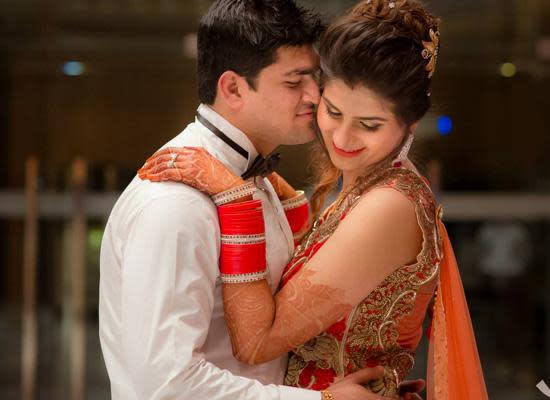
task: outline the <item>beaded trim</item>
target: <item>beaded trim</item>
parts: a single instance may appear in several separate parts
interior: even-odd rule
[[[263,280],[267,278],[267,270],[253,273],[243,274],[221,274],[221,281],[224,283],[247,283],[259,281]]]
[[[285,200],[281,202],[282,206],[285,211],[300,207],[301,206],[308,203],[309,202],[306,196],[305,197],[305,192],[301,190],[298,190],[296,196],[290,199]]]
[[[321,391],[322,400],[334,400],[334,396],[327,390],[322,390],[324,391]]]
[[[237,245],[244,244],[256,244],[265,242],[265,234],[239,235],[225,235],[221,234],[221,244],[233,244]]]
[[[220,206],[241,198],[252,195],[256,192],[257,188],[253,182],[248,182],[240,186],[224,191],[212,196],[212,199],[216,205],[216,206]]]

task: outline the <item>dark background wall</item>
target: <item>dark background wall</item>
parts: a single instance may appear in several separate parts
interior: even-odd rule
[[[148,155],[183,129],[192,120],[197,104],[193,41],[200,15],[209,7],[210,0],[21,0],[0,2],[0,192],[23,190],[25,158],[33,154],[40,159],[41,190],[61,193],[68,189],[69,164],[77,157],[85,157],[90,167],[89,191],[122,190]],[[427,6],[442,18],[440,62],[434,78],[432,110],[423,123],[413,152],[422,168],[435,159],[442,167],[442,188],[445,193],[470,192],[501,194],[511,192],[549,195],[550,189],[550,95],[550,0],[430,0]],[[545,376],[550,382],[550,266],[548,262],[550,238],[548,219],[534,217],[526,220],[511,214],[507,221],[449,221],[449,228],[460,262],[492,398],[505,399],[541,398],[534,385]],[[43,398],[67,399],[66,380],[54,367],[63,351],[62,329],[67,225],[63,219],[42,219],[40,225],[40,237],[38,289],[41,352],[38,378]],[[7,359],[0,367],[0,398],[19,398],[19,370],[22,244],[23,226],[21,219],[0,216],[0,351]],[[104,221],[100,218],[89,220],[88,243],[88,348],[87,381],[89,398],[107,398],[108,385],[97,341],[97,266],[98,246]],[[504,247],[523,267],[516,276],[492,275],[484,270],[484,255],[491,250],[484,238],[493,235],[500,244],[508,235],[521,238]],[[309,183],[304,155],[308,146],[284,148],[280,172],[298,187]],[[316,8],[330,18],[355,3],[348,0],[303,0],[298,3]],[[436,121],[444,114],[454,121],[450,135],[439,134]],[[84,69],[79,76],[69,76],[64,69],[70,61],[79,63]],[[512,77],[504,77],[501,70],[503,63],[512,63],[517,71]]]

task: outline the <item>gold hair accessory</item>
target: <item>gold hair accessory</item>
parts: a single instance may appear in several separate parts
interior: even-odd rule
[[[437,62],[439,47],[439,31],[435,31],[430,27],[429,34],[431,41],[427,42],[426,41],[422,41],[424,48],[422,51],[422,57],[427,60],[430,60],[426,66],[426,71],[428,71],[428,77],[432,79],[433,73],[434,74]]]

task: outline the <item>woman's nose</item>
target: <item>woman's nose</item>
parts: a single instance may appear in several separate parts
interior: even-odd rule
[[[336,146],[343,149],[346,149],[350,141],[350,130],[348,125],[343,122],[339,122],[341,123],[333,129],[333,141]]]

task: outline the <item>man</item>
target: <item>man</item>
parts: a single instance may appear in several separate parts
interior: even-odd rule
[[[319,392],[281,386],[286,368],[286,357],[256,366],[242,364],[233,358],[230,341],[224,321],[218,267],[220,236],[215,205],[207,196],[185,185],[170,183],[155,184],[135,178],[117,201],[106,227],[101,250],[100,310],[100,337],[114,400],[205,399],[321,399]],[[238,175],[245,174],[259,155],[266,156],[278,145],[306,143],[314,138],[313,113],[319,98],[319,89],[313,77],[318,61],[312,47],[322,28],[318,17],[296,6],[292,0],[220,0],[215,2],[201,21],[198,34],[198,73],[200,105],[196,121],[164,146],[195,146],[204,148]],[[256,195],[264,204],[269,282],[273,291],[277,288],[283,269],[293,253],[293,238],[277,195],[267,179],[257,178],[256,183],[262,190]],[[375,369],[331,387],[335,399],[375,399],[357,383],[380,374]]]

